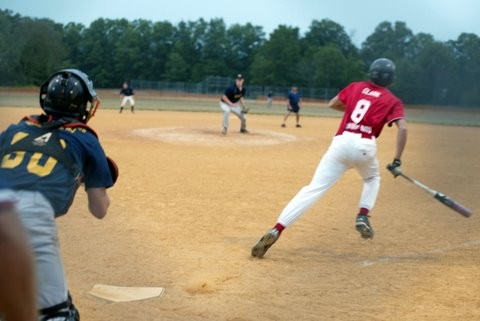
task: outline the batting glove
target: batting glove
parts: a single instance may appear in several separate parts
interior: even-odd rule
[[[395,158],[391,164],[388,164],[386,168],[391,172],[394,177],[395,178],[401,174],[402,173],[401,166],[401,160]]]

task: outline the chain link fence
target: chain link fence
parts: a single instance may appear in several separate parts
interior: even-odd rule
[[[213,76],[209,76],[202,81],[197,83],[158,81],[132,80],[131,84],[135,89],[144,90],[156,90],[164,92],[174,93],[178,95],[182,93],[209,95],[221,95],[229,84],[233,82],[232,78],[228,77]],[[248,85],[248,82],[246,85],[247,91],[246,98],[255,99],[266,97],[269,92],[272,92],[273,97],[286,97],[291,87],[256,85]],[[300,93],[303,99],[322,100],[329,100],[338,93],[339,89],[335,88],[298,87]]]

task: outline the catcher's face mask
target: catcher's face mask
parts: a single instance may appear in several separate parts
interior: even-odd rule
[[[76,69],[64,69],[55,73],[41,86],[40,93],[40,104],[42,108],[47,115],[54,115],[62,117],[68,117],[75,118],[86,124],[90,118],[94,116],[96,110],[99,106],[100,102],[93,87],[93,83],[86,74]]]

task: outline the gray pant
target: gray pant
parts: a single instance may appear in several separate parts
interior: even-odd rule
[[[32,248],[34,256],[36,268],[37,286],[38,308],[42,309],[50,307],[66,301],[68,296],[67,285],[59,248],[57,234],[54,211],[50,203],[40,192],[30,191],[17,191],[16,196],[18,200],[17,207],[20,217],[27,232]]]
[[[237,116],[241,121],[241,130],[245,130],[246,128],[246,114],[242,112],[242,107],[237,105],[232,107],[225,103],[221,101],[220,102],[220,106],[224,113],[223,118],[223,128],[228,129],[229,125],[229,118],[230,112],[231,112]]]

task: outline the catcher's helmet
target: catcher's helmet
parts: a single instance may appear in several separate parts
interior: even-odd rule
[[[371,63],[369,70],[369,76],[371,81],[377,85],[385,87],[393,83],[395,76],[395,65],[390,59],[384,58],[379,58]]]
[[[96,93],[93,87],[93,83],[86,74],[79,70],[75,69],[63,69],[50,76],[40,88],[40,103],[41,107],[47,115],[53,115],[63,117],[76,118],[85,124],[93,116],[99,103]]]

